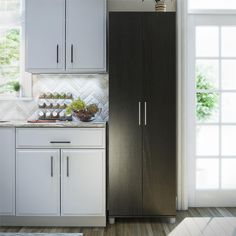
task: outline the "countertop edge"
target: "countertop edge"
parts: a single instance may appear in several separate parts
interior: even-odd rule
[[[78,122],[67,122],[49,123],[33,123],[14,121],[9,121],[11,122],[1,123],[0,124],[0,128],[106,128],[106,123],[108,122],[96,122],[92,123]]]

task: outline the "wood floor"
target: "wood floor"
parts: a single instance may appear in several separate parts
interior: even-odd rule
[[[106,228],[44,228],[40,228],[12,227],[0,227],[0,232],[17,232],[24,233],[22,232],[49,233],[56,233],[54,232],[63,233],[75,233],[79,232],[84,233],[84,236],[161,236],[168,235],[172,231],[179,225],[180,226],[184,219],[190,217],[211,217],[209,218],[218,217],[236,217],[236,208],[191,208],[187,211],[180,211],[177,213],[176,224],[169,224],[159,219],[147,219],[143,220],[137,219],[120,219],[115,221],[117,222],[113,225],[108,224]],[[194,235],[193,233],[188,235]],[[231,235],[236,235],[235,233]]]

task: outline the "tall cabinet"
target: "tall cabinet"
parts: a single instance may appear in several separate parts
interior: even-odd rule
[[[109,174],[108,209],[110,218],[136,216],[150,217],[161,216],[174,217],[176,213],[176,46],[175,13],[159,13],[111,12],[109,22],[109,56],[110,100],[109,139]]]

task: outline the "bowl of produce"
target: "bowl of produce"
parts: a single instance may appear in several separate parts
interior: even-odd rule
[[[80,120],[84,122],[89,122],[95,119],[96,117],[96,116],[100,110],[97,105],[98,104],[92,104],[86,105],[86,103],[80,98],[79,98],[75,100],[67,107],[66,112],[68,114],[72,114],[78,118]]]

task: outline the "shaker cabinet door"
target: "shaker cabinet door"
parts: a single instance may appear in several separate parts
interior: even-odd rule
[[[65,6],[65,0],[26,0],[26,34],[25,39],[26,45],[26,71],[38,73],[43,72],[52,72],[63,71],[65,68]]]
[[[106,71],[106,0],[67,0],[66,3],[66,68],[68,71],[87,72],[102,72]]]
[[[143,120],[141,114],[143,109],[141,105],[142,101],[142,50],[141,14],[133,13],[127,13],[111,12],[109,22],[110,26],[109,31],[109,104],[110,109],[109,126],[109,189],[108,187],[109,194],[108,207],[110,216],[138,216],[142,215],[142,124]]]
[[[143,127],[143,215],[150,216],[164,215],[169,216],[176,214],[176,43],[175,36],[176,32],[175,13],[170,13],[160,14],[150,13],[144,14],[143,20],[144,38],[144,82],[144,103],[145,123]]]
[[[15,213],[15,129],[13,128],[1,128],[0,131],[0,151],[1,149],[0,158],[0,215],[14,215]]]
[[[61,180],[62,184],[61,189],[61,215],[66,216],[101,215],[105,215],[105,150],[62,150],[61,153]]]
[[[59,150],[46,150],[40,149],[36,150],[26,150],[22,149],[17,151],[16,156],[16,214],[19,216],[56,216],[60,215],[60,161]]]

